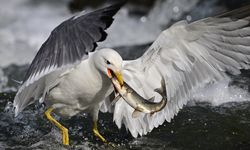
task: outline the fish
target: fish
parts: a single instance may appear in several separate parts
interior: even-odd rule
[[[153,115],[155,113],[160,111],[166,106],[167,102],[167,96],[165,82],[166,81],[162,80],[162,84],[160,88],[153,90],[158,93],[162,96],[162,100],[161,101],[157,103],[153,102],[155,98],[153,97],[147,100],[148,99],[145,99],[140,95],[132,88],[131,88],[125,81],[123,86],[120,85],[118,80],[115,77],[111,79],[115,89],[115,97],[111,104],[112,105],[113,105],[119,100],[122,98],[133,108],[135,109],[132,115],[133,118],[137,118],[140,114],[141,113],[145,113]]]

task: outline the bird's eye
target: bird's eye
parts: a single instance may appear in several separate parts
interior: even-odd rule
[[[106,64],[107,62],[107,64],[111,64],[110,61],[107,60]]]

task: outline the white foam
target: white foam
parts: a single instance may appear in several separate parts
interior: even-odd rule
[[[247,89],[243,89],[234,85],[229,86],[230,80],[225,80],[209,86],[203,89],[201,89],[194,94],[193,97],[194,100],[200,102],[208,102],[212,104],[213,106],[217,106],[225,103],[232,102],[239,102],[250,101],[250,96]]]
[[[45,3],[33,4],[32,1],[26,0],[2,0],[0,7],[0,20],[1,18],[0,27],[0,66],[6,66],[10,64],[24,64],[29,63],[34,56],[36,52],[44,41],[45,41],[52,29],[69,16],[66,6],[65,2],[62,1],[57,4],[58,7]]]

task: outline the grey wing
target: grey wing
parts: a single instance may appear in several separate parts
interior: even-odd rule
[[[77,16],[72,17],[62,23],[52,31],[49,37],[41,47],[37,54],[33,60],[26,74],[22,85],[15,97],[14,102],[15,109],[16,115],[36,99],[40,97],[44,89],[44,77],[50,73],[59,70],[68,66],[73,65],[78,63],[82,60],[88,58],[88,52],[94,51],[96,47],[98,42],[105,40],[107,35],[105,31],[113,22],[113,17],[124,3],[124,2],[114,4],[114,5],[86,14],[80,14]]]
[[[250,69],[250,55],[250,7],[248,6],[241,9],[219,16],[205,19],[189,24],[185,21],[181,21],[164,31],[160,35],[143,56],[136,60],[127,62],[124,66],[124,80],[133,88],[145,98],[156,97],[155,101],[160,101],[162,97],[153,90],[161,87],[161,80],[164,79],[166,87],[167,97],[168,102],[165,108],[152,116],[149,114],[142,114],[137,118],[132,118],[133,109],[121,99],[116,103],[114,111],[114,120],[119,128],[123,123],[128,128],[133,136],[143,135],[149,132],[154,128],[162,124],[165,120],[169,122],[188,101],[191,94],[199,88],[203,88],[206,84],[215,82],[227,77],[226,71],[235,74],[239,74],[241,69]]]

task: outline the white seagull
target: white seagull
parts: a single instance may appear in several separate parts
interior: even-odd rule
[[[49,121],[56,125],[62,132],[64,146],[69,144],[68,130],[58,122],[51,115],[52,111],[60,116],[69,118],[81,112],[87,112],[92,115],[94,124],[93,129],[94,134],[104,142],[106,142],[105,138],[99,134],[97,127],[98,113],[101,106],[108,108],[112,107],[107,98],[114,90],[110,78],[116,77],[122,87],[124,83],[128,84],[132,88],[141,96],[146,99],[154,98],[154,102],[159,102],[163,98],[154,89],[164,88],[166,92],[167,103],[163,109],[155,114],[141,113],[135,117],[132,115],[135,109],[130,106],[127,102],[121,99],[116,102],[111,110],[114,114],[113,119],[120,129],[123,123],[134,137],[146,134],[156,127],[162,124],[165,120],[169,122],[187,102],[191,96],[197,89],[221,80],[227,76],[227,72],[234,74],[239,74],[241,69],[250,69],[250,5],[239,9],[219,16],[206,18],[192,23],[185,21],[180,21],[161,33],[155,41],[141,57],[132,61],[123,61],[120,55],[114,50],[107,48],[94,52],[97,46],[96,42],[104,41],[107,35],[104,30],[112,24],[113,17],[124,3],[123,2],[89,13],[75,16],[65,21],[53,30],[47,41],[43,44],[29,67],[22,85],[14,98],[15,116],[29,105],[38,100],[45,103],[48,109],[45,113]]]

